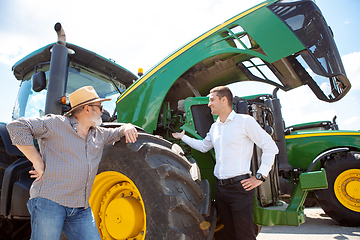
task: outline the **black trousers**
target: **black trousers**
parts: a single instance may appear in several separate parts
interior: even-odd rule
[[[216,196],[216,204],[217,210],[220,216],[221,221],[224,225],[224,230],[229,240],[252,240],[256,239],[255,233],[254,222],[254,214],[253,210],[254,206],[254,197],[255,189],[248,191],[244,190],[240,181],[235,183],[222,186],[216,184],[215,192]]]

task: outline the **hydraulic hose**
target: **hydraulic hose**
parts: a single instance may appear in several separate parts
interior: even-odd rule
[[[278,157],[278,162],[279,170],[287,172],[292,170],[292,166],[289,164],[288,160],[286,144],[285,136],[284,131],[284,125],[281,111],[281,107],[279,99],[277,97],[277,92],[280,88],[275,88],[273,92],[272,100],[275,124],[275,129],[277,144],[279,150]]]

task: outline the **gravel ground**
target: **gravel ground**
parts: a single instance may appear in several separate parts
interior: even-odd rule
[[[261,231],[256,240],[288,240],[304,240],[302,239],[311,240],[317,240],[330,239],[343,240],[347,239],[352,240],[360,240],[360,227],[346,227],[338,225],[329,217],[328,217],[320,207],[315,207],[311,208],[305,208],[306,222],[297,227],[295,226],[282,226],[262,227]]]

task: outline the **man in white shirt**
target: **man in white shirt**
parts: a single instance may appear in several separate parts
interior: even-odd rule
[[[192,148],[205,153],[214,147],[216,158],[216,164],[214,170],[214,174],[217,179],[215,194],[216,194],[216,205],[226,232],[227,239],[256,239],[254,224],[253,202],[255,188],[263,182],[271,169],[274,162],[274,158],[278,151],[277,147],[271,136],[262,129],[255,119],[248,115],[240,114],[236,114],[232,109],[232,94],[229,88],[221,86],[213,88],[210,92],[208,107],[209,106],[213,115],[218,115],[218,119],[212,125],[204,140],[199,140],[191,138],[185,135],[185,131],[178,133],[173,133],[173,137],[181,139]],[[250,167],[254,143],[262,149],[261,164],[255,176],[251,176]]]

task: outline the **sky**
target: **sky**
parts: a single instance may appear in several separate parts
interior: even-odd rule
[[[13,76],[11,68],[16,62],[28,54],[50,43],[56,42],[57,38],[54,28],[55,23],[60,22],[66,32],[67,42],[75,44],[108,58],[112,59],[122,66],[136,74],[139,67],[143,68],[145,72],[177,49],[198,36],[234,16],[261,2],[260,0],[184,0],[180,1],[162,0],[131,0],[126,1],[120,0],[86,1],[82,0],[62,1],[38,0],[0,0],[0,93],[1,107],[0,122],[11,122],[12,111],[20,82]],[[359,31],[360,15],[358,11],[360,7],[360,0],[317,0],[316,2],[334,33],[334,37],[344,64],[345,69],[352,86],[348,94],[342,99],[335,103],[328,103],[318,100],[307,86],[303,86],[288,92],[279,91],[278,96],[281,102],[284,121],[287,126],[305,122],[330,120],[336,115],[340,130],[360,130],[360,35]],[[229,86],[235,95],[242,96],[263,93],[272,93],[274,87],[259,83],[255,84],[242,83]]]

